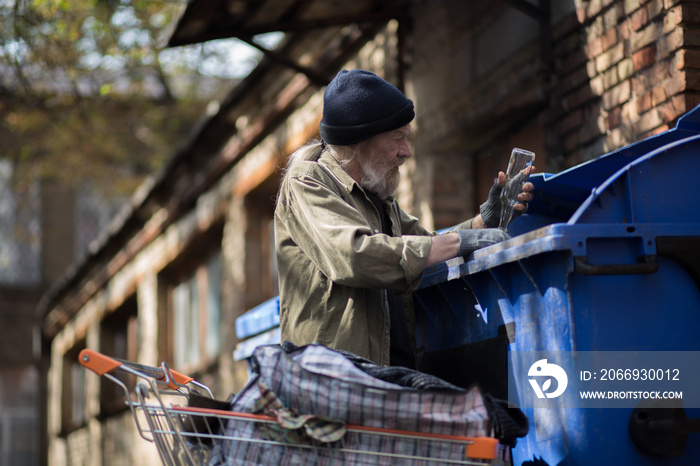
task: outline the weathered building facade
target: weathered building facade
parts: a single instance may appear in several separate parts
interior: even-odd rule
[[[217,103],[159,176],[144,185],[95,250],[44,298],[44,334],[51,342],[47,427],[51,464],[156,464],[155,448],[139,439],[119,395],[77,365],[77,353],[86,347],[153,366],[163,360],[210,386],[220,399],[239,389],[246,380],[246,363],[233,361],[235,318],[277,293],[271,224],[278,181],[287,156],[307,140],[318,136],[323,87],[340,68],[369,68],[405,90],[416,106],[414,157],[405,165],[398,197],[403,208],[421,218],[428,228],[444,228],[476,213],[498,170],[504,169],[512,146],[524,147],[537,152],[537,170],[556,172],[671,127],[677,118],[700,102],[700,55],[694,50],[700,40],[700,2],[676,0],[634,0],[498,1],[421,0],[386,2],[211,1],[192,2],[173,36],[184,43],[285,29],[285,39],[224,101]]]
[[[43,342],[41,329],[43,317],[38,310],[40,299],[52,282],[61,278],[71,264],[87,246],[90,232],[99,229],[100,213],[108,219],[109,205],[97,202],[83,203],[85,196],[54,181],[17,183],[13,178],[16,165],[0,156],[0,464],[20,464],[30,466],[46,465],[45,446],[46,399],[48,358],[48,348]],[[5,133],[0,139],[5,140],[13,137]]]

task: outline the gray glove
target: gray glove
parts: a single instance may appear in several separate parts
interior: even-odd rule
[[[500,195],[504,188],[500,187],[496,179],[489,193],[487,200],[480,207],[480,212],[483,220],[487,228],[497,228],[500,222],[501,206]],[[522,190],[522,186],[527,176],[521,172],[507,183],[505,189],[509,191],[508,195],[518,195]],[[513,213],[513,220],[527,211],[528,205],[527,201],[516,202],[525,206],[523,210],[514,209]]]
[[[455,230],[459,237],[460,242],[458,252],[459,256],[465,256],[478,249],[486,247],[511,238],[508,234],[498,229],[460,229]]]

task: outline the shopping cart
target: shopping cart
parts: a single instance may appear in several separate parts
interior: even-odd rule
[[[494,438],[435,434],[353,425],[342,425],[342,438],[314,440],[282,427],[279,418],[267,415],[198,406],[225,404],[215,400],[209,388],[161,363],[161,367],[146,366],[107,356],[85,348],[79,355],[79,361],[85,367],[117,384],[123,391],[140,436],[155,445],[163,465],[252,464],[274,465],[281,464],[337,464],[436,465],[451,464],[474,465],[510,465],[510,451]],[[118,378],[119,374],[130,374],[138,379],[132,394],[124,382]],[[375,445],[376,449],[367,449],[368,445]]]

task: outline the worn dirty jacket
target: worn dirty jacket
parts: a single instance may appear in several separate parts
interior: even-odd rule
[[[415,350],[412,292],[419,282],[431,247],[431,236],[435,234],[420,226],[417,219],[403,212],[394,198],[385,199],[384,206],[391,222],[392,237],[382,233],[379,214],[361,187],[348,175],[331,155],[324,151],[317,161],[300,161],[290,168],[280,189],[274,219],[276,251],[279,275],[281,338],[300,346],[316,342],[332,348],[349,351],[381,365],[388,365],[390,360],[390,314],[385,289],[390,289],[402,295],[407,322]],[[471,219],[457,227],[471,228]]]

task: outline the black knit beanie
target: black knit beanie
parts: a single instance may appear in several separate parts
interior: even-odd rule
[[[395,87],[375,74],[366,70],[341,70],[327,87],[324,93],[323,115],[319,128],[322,139],[330,145],[352,145],[368,139],[380,133],[397,129],[410,123],[415,116],[413,102]]]

